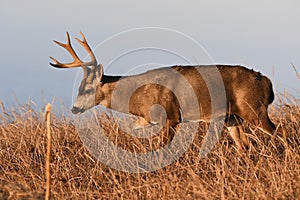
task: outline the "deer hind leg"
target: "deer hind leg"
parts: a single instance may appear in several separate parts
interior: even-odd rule
[[[244,149],[249,147],[249,143],[247,137],[242,129],[241,125],[236,125],[238,126],[228,126],[227,128],[229,132],[230,135],[234,141],[236,145],[239,152],[242,152]]]
[[[268,116],[268,114],[266,113],[261,116],[260,117],[259,121],[260,121],[259,125],[261,128],[263,132],[267,132],[271,134],[274,134],[276,130],[276,128],[274,124],[272,122]]]
[[[242,151],[246,148],[249,148],[249,143],[246,135],[244,131],[243,130],[242,124],[243,120],[237,116],[233,115],[227,119],[226,126],[229,133],[229,134],[234,141],[237,147],[238,152],[244,152]]]
[[[259,129],[265,133],[270,134],[268,135],[272,135],[276,132],[276,128],[275,126],[272,122],[269,117],[266,109],[257,114],[252,112],[250,112],[244,116],[242,116],[244,120],[248,121],[251,124]]]
[[[268,115],[267,109],[266,107],[262,109],[261,109],[260,113],[258,110],[258,114],[251,112],[242,116],[244,120],[248,121],[251,125],[257,128],[270,137],[269,143],[270,142],[271,143],[273,147],[281,149],[282,145],[285,146],[286,146],[286,141],[285,143],[282,139],[284,139],[285,141],[286,137],[285,133],[280,126],[277,131],[276,127],[270,119]],[[283,142],[281,143],[276,142],[273,140],[277,137],[275,136],[283,137],[279,140]]]
[[[277,130],[276,127],[270,119],[267,113],[268,112],[265,112],[259,116],[258,124],[253,124],[255,125],[263,132],[267,134],[271,139],[270,142],[272,142],[272,145],[277,148],[276,142],[273,140],[278,136],[284,139],[285,141],[286,137],[285,132],[284,133],[282,129],[280,126]],[[286,143],[284,142],[281,144],[286,145]],[[282,141],[282,139],[279,140]]]

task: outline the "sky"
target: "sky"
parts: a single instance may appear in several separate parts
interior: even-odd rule
[[[7,0],[2,0],[0,10],[1,39],[0,52],[1,69],[0,78],[0,100],[8,107],[26,103],[30,99],[39,107],[43,107],[46,102],[53,102],[57,105],[62,105],[68,108],[72,106],[72,99],[76,96],[77,86],[80,81],[81,73],[80,69],[72,69],[62,70],[51,68],[49,56],[53,56],[63,62],[71,61],[70,55],[53,43],[53,39],[64,42],[66,30],[70,33],[74,46],[80,57],[86,58],[86,54],[79,45],[75,42],[74,37],[80,37],[80,30],[84,33],[91,47],[95,49],[98,62],[103,63],[106,74],[115,75],[129,74],[136,71],[132,69],[142,65],[144,71],[160,65],[187,64],[181,59],[170,55],[171,48],[169,52],[146,50],[127,54],[114,62],[108,59],[110,51],[115,53],[113,58],[120,56],[118,49],[130,47],[134,44],[138,46],[142,40],[154,40],[146,27],[156,27],[156,30],[165,30],[176,38],[165,36],[166,40],[159,38],[159,43],[171,38],[174,43],[173,48],[186,48],[187,53],[196,54],[191,48],[178,38],[182,36],[197,44],[213,63],[232,64],[240,64],[261,72],[272,80],[275,92],[279,94],[287,91],[296,98],[300,98],[300,83],[291,64],[295,66],[300,74],[300,2],[296,0],[253,0],[249,1],[235,0],[220,1],[212,0],[189,0],[185,1],[163,0],[143,1],[139,0],[81,1],[45,1],[29,0],[25,1]],[[203,64],[207,60],[195,59],[193,63]],[[143,30],[142,36],[137,32],[131,30]],[[128,32],[133,34],[126,36]]]

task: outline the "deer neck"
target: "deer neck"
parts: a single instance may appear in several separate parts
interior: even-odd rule
[[[121,78],[123,78],[123,76],[108,76],[104,75],[100,84],[99,83],[100,87],[98,87],[98,90],[96,94],[96,103],[104,106],[108,108],[111,108],[111,97],[116,85]]]

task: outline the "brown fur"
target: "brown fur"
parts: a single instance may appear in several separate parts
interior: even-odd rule
[[[258,117],[266,114],[268,105],[273,101],[274,95],[271,82],[267,77],[263,76],[259,73],[241,66],[232,66],[218,65],[216,66],[220,73],[224,83],[227,101],[227,115],[236,115],[251,122],[258,120]],[[163,107],[173,109],[173,111],[167,110],[168,113],[172,114],[175,110],[180,108],[177,99],[172,91],[178,88],[184,90],[185,86],[176,84],[176,80],[171,80],[173,88],[166,88],[157,84],[150,84],[144,85],[135,90],[131,97],[130,104],[130,113],[138,115],[149,119],[147,112],[149,108],[152,104],[161,104]],[[208,68],[214,66],[175,66],[171,68],[182,74],[193,88],[198,98],[199,106],[201,109],[201,115],[198,119],[208,119],[211,111],[211,101],[206,84],[196,68]],[[126,77],[119,77],[103,76],[100,89],[108,85],[109,91],[103,92],[106,94],[101,98],[104,98],[110,102],[112,92],[113,92],[117,83],[122,81],[127,84],[124,89],[131,87],[130,84],[134,85],[139,83],[139,79],[146,79],[153,80],[153,82],[160,82],[155,79],[163,78],[169,80],[168,73],[164,74],[162,72],[167,68],[159,68],[161,69],[152,70],[138,75]],[[96,92],[96,102],[99,103],[101,101]],[[177,117],[167,116],[171,119],[176,119],[179,123],[179,118]],[[156,77],[155,74],[163,74],[163,76]],[[111,108],[109,102],[108,107]]]
[[[107,91],[103,91],[105,95],[101,97],[108,101],[107,107],[122,112],[127,112],[142,117],[150,123],[151,118],[149,112],[152,105],[159,104],[165,109],[171,127],[175,127],[179,122],[198,119],[199,120],[210,121],[211,113],[211,101],[209,91],[205,82],[198,70],[206,70],[215,66],[175,66],[171,68],[162,68],[153,70],[137,75],[125,77],[117,77],[103,76],[100,89],[107,85]],[[223,80],[226,94],[226,121],[227,126],[235,126],[240,127],[232,134],[237,143],[239,139],[233,135],[239,135],[244,141],[245,135],[241,131],[237,134],[237,130],[241,129],[240,125],[243,119],[255,126],[259,127],[266,132],[271,133],[275,132],[275,127],[269,118],[267,112],[268,106],[274,99],[274,95],[271,82],[268,78],[259,73],[241,66],[216,65],[217,68]],[[175,70],[181,74],[192,87],[198,99],[199,105],[199,116],[193,116],[194,105],[187,105],[187,113],[181,113],[182,109],[177,97],[172,91],[185,90],[186,85],[178,85],[177,81],[169,71],[171,69]],[[135,90],[132,94],[125,93],[134,85],[142,83],[145,79],[156,83],[160,83],[160,78],[165,80],[162,82],[167,82],[170,89],[158,84],[149,84],[143,85]],[[113,97],[117,99],[118,107],[112,107],[110,102],[112,93],[113,93],[117,84],[122,87],[122,92]],[[126,102],[122,101],[126,95],[130,95],[129,110],[124,109]],[[97,104],[102,101],[96,93],[96,100]]]
[[[242,132],[241,124],[244,120],[268,133],[275,133],[275,127],[269,118],[268,113],[268,105],[274,101],[274,96],[271,81],[260,73],[241,66],[218,65],[206,66],[177,66],[161,68],[153,70],[137,75],[124,77],[118,76],[107,76],[103,74],[103,66],[98,63],[83,34],[82,34],[82,40],[76,40],[87,50],[92,60],[88,62],[82,62],[76,54],[71,44],[68,32],[66,44],[55,41],[55,43],[64,48],[69,52],[74,59],[73,63],[68,63],[64,64],[51,57],[50,57],[55,63],[50,63],[53,67],[64,68],[82,67],[84,72],[84,77],[80,86],[78,96],[72,109],[73,114],[83,112],[96,105],[100,104],[120,112],[129,113],[139,116],[140,118],[137,122],[138,128],[147,125],[153,121],[160,123],[168,127],[175,128],[178,123],[185,121],[192,121],[199,120],[210,121],[216,118],[225,117],[229,132],[237,144],[238,148],[242,148],[243,144],[248,145],[245,134]],[[165,125],[162,121],[166,121]]]

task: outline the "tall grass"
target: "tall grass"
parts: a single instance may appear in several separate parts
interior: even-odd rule
[[[203,138],[202,132],[206,130],[207,124],[202,124],[190,148],[177,161],[166,167],[150,173],[128,173],[115,170],[108,167],[98,161],[87,151],[79,137],[73,121],[67,117],[52,115],[51,126],[52,139],[50,168],[51,172],[51,199],[192,199],[300,199],[300,106],[296,99],[286,102],[286,98],[281,98],[281,104],[270,108],[272,121],[283,128],[285,136],[269,136],[257,130],[245,127],[248,131],[248,137],[251,143],[249,150],[241,155],[237,153],[234,143],[225,131],[219,141],[208,156],[200,159],[198,155],[201,142]],[[22,107],[11,115],[7,113],[3,106],[0,107],[0,147],[0,199],[45,199],[45,169],[47,142],[46,126],[43,118],[28,105]],[[119,145],[132,151],[144,151],[143,144],[155,143],[159,140],[145,141],[139,141],[128,138],[117,127],[113,119],[109,119],[104,124],[106,132],[112,141],[117,140]]]

